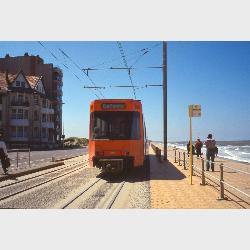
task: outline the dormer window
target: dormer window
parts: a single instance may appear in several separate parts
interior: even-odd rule
[[[21,87],[24,88],[25,88],[25,82],[21,82]]]
[[[20,87],[20,81],[16,81],[16,87]]]

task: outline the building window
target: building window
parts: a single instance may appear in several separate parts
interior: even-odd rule
[[[11,102],[14,103],[16,98],[15,95],[12,95],[11,98]]]
[[[12,128],[11,126],[11,136],[14,137],[22,138],[23,137],[28,137],[28,127],[18,126],[15,127],[14,125]]]
[[[46,134],[46,128],[42,128],[42,138],[46,138],[47,137]]]
[[[16,119],[16,109],[12,109],[11,112],[11,119]]]
[[[21,82],[21,87],[24,88],[25,88],[25,82]]]
[[[34,113],[34,121],[38,121],[38,111],[35,110]]]
[[[53,122],[54,120],[54,115],[52,114],[50,114],[50,122]]]
[[[16,115],[16,119],[23,119],[24,114],[23,109],[18,109],[18,111]]]
[[[20,81],[16,81],[16,87],[20,87]]]
[[[0,110],[0,122],[2,119],[2,110]]]
[[[42,104],[43,108],[46,108],[46,101],[47,100],[43,99]]]
[[[22,94],[18,94],[18,103],[21,103],[19,104],[23,103],[24,97],[24,95]]]
[[[39,95],[34,95],[34,105],[39,105],[38,96]]]
[[[23,127],[23,137],[28,137],[28,127]]]
[[[23,127],[18,126],[17,129],[17,137],[23,137]]]
[[[34,129],[34,135],[33,133],[34,138],[39,138],[40,137],[39,133],[39,129],[40,128],[36,127]]]
[[[42,114],[42,122],[46,122],[46,114]]]
[[[24,110],[24,119],[28,119],[28,110]]]
[[[16,127],[11,127],[11,135],[12,137],[16,137]]]
[[[28,110],[18,109],[12,109],[11,112],[11,119],[28,119]]]
[[[0,104],[2,104],[2,95],[0,95]]]

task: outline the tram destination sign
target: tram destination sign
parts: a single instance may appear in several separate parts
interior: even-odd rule
[[[125,103],[103,103],[102,105],[102,109],[125,109],[126,105],[125,107]]]

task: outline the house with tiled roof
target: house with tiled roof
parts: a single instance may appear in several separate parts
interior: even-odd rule
[[[0,130],[2,131],[5,140],[9,147],[53,148],[55,145],[55,124],[53,101],[47,94],[43,81],[43,76],[35,75],[25,75],[24,72],[21,70],[15,74],[10,74],[8,71],[0,72]]]
[[[0,72],[2,72],[0,82],[0,94],[3,95],[6,91],[6,95],[12,95],[8,93],[16,92],[16,98],[22,98],[21,93],[18,94],[16,90],[19,92],[22,92],[22,84],[27,84],[25,88],[24,94],[25,98],[31,93],[30,95],[37,93],[39,101],[43,99],[48,99],[47,102],[51,103],[54,110],[54,136],[55,144],[58,148],[63,145],[62,141],[64,137],[63,138],[62,121],[62,106],[63,102],[62,97],[63,93],[62,89],[63,85],[63,74],[62,70],[58,67],[54,67],[53,63],[45,63],[43,59],[38,55],[30,55],[26,52],[24,55],[16,56],[12,56],[8,54],[4,57],[0,58]],[[8,83],[15,81],[13,80],[17,81],[17,85],[21,86],[14,86],[6,84],[6,80]],[[5,73],[8,72],[8,79],[6,79]],[[45,134],[45,129],[42,130],[41,134]],[[44,100],[44,107],[48,104]],[[46,115],[42,115],[44,121]],[[18,76],[21,79],[14,79]]]

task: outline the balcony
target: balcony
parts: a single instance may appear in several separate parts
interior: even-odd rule
[[[29,126],[30,124],[29,125],[29,120],[27,119],[19,119],[11,118],[10,123],[11,126]]]
[[[29,107],[30,106],[29,102],[25,101],[12,101],[11,104],[11,106],[18,106]]]

